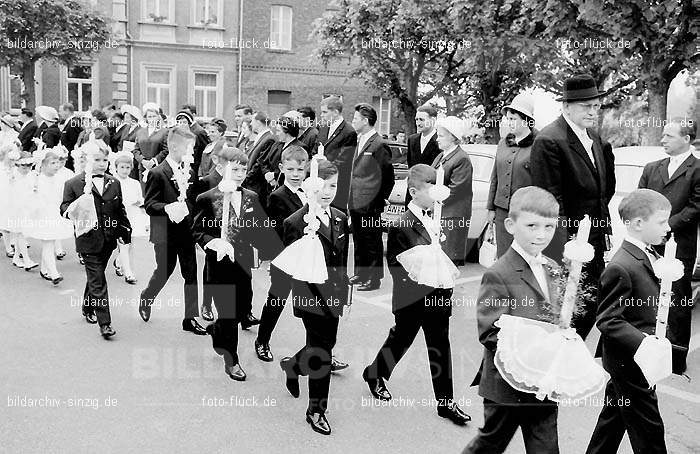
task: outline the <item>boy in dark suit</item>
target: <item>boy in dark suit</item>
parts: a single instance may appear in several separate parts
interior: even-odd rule
[[[559,267],[554,261],[542,255],[542,251],[551,241],[557,225],[559,206],[553,195],[541,188],[530,186],[517,190],[512,196],[508,216],[504,222],[507,230],[514,238],[511,247],[483,274],[477,304],[477,319],[480,342],[485,346],[480,368],[472,384],[479,386],[479,394],[484,400],[484,425],[463,451],[463,454],[487,453],[491,454],[504,452],[519,426],[522,431],[527,454],[559,454],[557,426],[558,406],[550,400],[539,401],[535,395],[518,391],[509,385],[496,368],[494,359],[498,346],[497,342],[499,329],[495,324],[503,314],[550,322],[552,315],[548,309],[557,292],[554,284],[554,270]]]
[[[668,222],[672,205],[663,195],[648,189],[639,189],[632,192],[621,201],[618,209],[620,216],[627,228],[627,237],[602,274],[600,280],[596,325],[601,333],[596,356],[602,356],[603,366],[611,376],[605,391],[605,402],[586,452],[604,454],[616,452],[626,430],[634,453],[647,453],[662,454],[666,453],[663,422],[659,411],[655,388],[650,386],[635,360],[636,353],[648,338],[655,333],[660,284],[652,268],[655,257],[651,245],[661,244],[670,229]]]
[[[169,279],[178,261],[184,281],[185,314],[182,323],[183,330],[199,335],[206,335],[205,329],[194,319],[199,315],[197,283],[197,271],[195,245],[191,229],[192,223],[191,208],[186,200],[178,200],[187,189],[179,187],[178,175],[187,174],[192,177],[191,168],[182,160],[192,147],[195,138],[191,133],[180,128],[172,128],[168,134],[167,145],[169,152],[162,162],[149,171],[144,195],[146,212],[150,217],[150,240],[154,245],[156,268],[147,286],[140,295],[139,314],[146,323],[150,319],[152,303]],[[178,219],[175,212],[188,211],[183,219]]]
[[[667,198],[671,203],[670,227],[678,246],[677,258],[684,263],[684,276],[672,284],[673,302],[670,309],[668,335],[670,342],[683,348],[674,351],[673,362],[673,373],[682,374],[686,369],[686,358],[691,335],[691,324],[693,303],[692,298],[692,275],[696,260],[698,228],[700,221],[700,160],[693,156],[695,149],[691,144],[696,138],[696,124],[688,119],[672,119],[664,128],[661,142],[669,157],[646,165],[637,187],[655,190]],[[665,247],[661,246],[655,249],[662,255]]]
[[[117,333],[111,326],[108,291],[105,270],[118,241],[127,245],[131,240],[131,228],[124,205],[119,181],[105,173],[108,165],[109,148],[100,148],[92,143],[85,147],[88,153],[87,160],[92,162],[92,195],[98,220],[97,228],[92,229],[76,238],[76,251],[83,257],[87,278],[83,300],[82,312],[88,323],[99,323],[101,335],[106,339]],[[67,181],[64,186],[63,200],[60,208],[61,214],[67,217],[75,201],[84,194],[86,174],[82,172]]]
[[[309,375],[309,403],[305,418],[314,431],[328,436],[332,431],[325,415],[330,385],[332,350],[336,342],[339,319],[348,300],[348,289],[347,264],[349,228],[346,215],[330,205],[337,193],[338,177],[338,168],[328,160],[320,160],[318,168],[318,177],[324,180],[324,186],[317,196],[318,203],[323,212],[318,218],[320,223],[317,233],[322,244],[328,276],[327,280],[321,284],[315,284],[294,279],[292,285],[294,315],[301,318],[306,331],[306,344],[292,357],[286,357],[281,360],[280,365],[286,375],[286,387],[293,397],[299,397],[299,375]],[[307,204],[285,220],[283,226],[283,241],[286,247],[304,236],[304,230],[308,224],[303,218],[310,211]]]
[[[416,246],[431,244],[431,237],[423,223],[431,222],[425,213],[433,208],[433,201],[428,191],[435,183],[436,171],[426,164],[417,164],[409,170],[407,185],[412,198],[407,210],[396,224],[389,227],[387,246],[387,260],[393,280],[392,305],[395,320],[395,324],[373,362],[363,371],[363,378],[367,383],[373,396],[381,400],[390,400],[391,396],[383,381],[389,379],[393,370],[414,341],[419,329],[423,328],[427,347],[434,393],[437,404],[438,415],[448,419],[459,425],[465,425],[471,418],[459,408],[453,400],[451,350],[449,338],[449,319],[451,315],[451,300],[453,289],[438,289],[415,283],[397,259],[398,255]]]
[[[224,181],[218,186],[198,196],[196,203],[196,213],[193,226],[193,235],[198,244],[205,250],[207,275],[205,281],[218,312],[217,321],[207,327],[207,332],[211,335],[214,349],[224,357],[225,372],[232,379],[242,381],[246,379],[246,375],[240,365],[237,353],[238,335],[238,323],[250,313],[253,293],[251,271],[254,258],[253,247],[260,249],[265,247],[266,238],[261,234],[265,228],[267,217],[255,193],[240,186],[246,176],[247,157],[244,153],[233,147],[226,147],[220,154],[221,165],[231,165],[231,178],[238,188],[231,195],[228,220],[223,220],[224,206]],[[222,224],[228,225],[226,237],[222,237]]]

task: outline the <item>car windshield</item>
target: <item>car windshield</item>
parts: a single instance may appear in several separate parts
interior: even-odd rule
[[[471,154],[469,155],[473,168],[473,180],[482,181],[489,182],[491,177],[494,162],[494,158],[490,156],[477,154]]]
[[[616,193],[623,196],[626,195],[637,188],[643,170],[643,166],[627,165],[615,165],[616,187]]]
[[[389,145],[391,152],[391,156],[390,160],[391,164],[395,167],[401,167],[405,168],[407,165],[407,148],[396,145]]]

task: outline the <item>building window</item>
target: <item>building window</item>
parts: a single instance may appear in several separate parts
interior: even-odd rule
[[[190,93],[192,94],[190,99],[196,107],[199,116],[209,119],[222,115],[223,95],[222,90],[223,76],[223,69],[218,69],[214,70],[208,69],[197,68],[191,70],[191,86]]]
[[[67,68],[67,75],[66,79],[67,87],[67,95],[68,102],[72,103],[74,107],[77,111],[87,111],[94,105],[93,100],[93,74],[91,65],[78,65]]]
[[[21,78],[21,69],[16,66],[9,66],[9,109],[20,109],[24,107],[25,103],[21,96],[25,89],[24,84]]]
[[[291,50],[292,44],[292,8],[288,6],[278,5],[272,5],[271,10],[270,47],[271,49]]]
[[[143,2],[144,6],[144,20],[157,23],[168,23],[175,22],[171,20],[171,4],[170,0],[146,0]]]
[[[171,107],[174,103],[173,98],[173,69],[166,67],[145,67],[145,102],[153,102],[160,106],[164,113],[168,114],[172,114]]]
[[[268,112],[271,118],[279,117],[291,110],[291,92],[280,90],[268,90]]]
[[[223,0],[194,0],[194,23],[198,25],[213,25],[222,26],[222,14]]]
[[[391,112],[391,100],[387,98],[379,97],[373,97],[373,106],[377,110],[378,119],[375,128],[379,134],[390,134]]]

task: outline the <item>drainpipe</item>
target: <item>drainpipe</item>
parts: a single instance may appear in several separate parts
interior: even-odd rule
[[[239,21],[238,52],[239,52],[238,59],[238,76],[237,99],[237,104],[242,104],[242,58],[243,50],[240,44],[243,39],[243,0],[239,0]]]

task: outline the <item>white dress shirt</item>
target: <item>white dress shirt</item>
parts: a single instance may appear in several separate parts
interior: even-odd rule
[[[300,187],[295,188],[290,185],[286,179],[285,178],[284,184],[291,192],[298,196],[302,203],[302,205],[304,205],[309,202],[308,201],[307,197],[302,188]]]
[[[436,129],[434,127],[428,135],[421,134],[420,137],[420,149],[421,153],[423,153],[427,145],[431,139],[436,133]]]
[[[342,122],[343,121],[343,117],[339,117],[339,118],[331,122],[330,126],[329,127],[328,138],[330,138]]]
[[[408,210],[416,216],[421,222],[430,235],[433,236],[437,233],[433,231],[432,217],[428,216],[423,213],[424,209],[420,207],[412,200],[408,205]]]
[[[362,150],[369,139],[375,134],[376,134],[376,130],[373,128],[368,131],[367,132],[360,135],[358,135],[358,140],[356,156],[358,156],[362,151]]]
[[[96,177],[92,178],[92,182],[94,187],[96,188],[100,195],[102,195],[104,191],[105,178],[104,176],[102,177]]]
[[[231,193],[231,197],[230,202],[231,206],[234,210],[235,211],[236,217],[240,217],[241,212],[242,198],[242,192],[240,191],[235,191]]]
[[[179,171],[180,169],[180,163],[178,163],[173,159],[172,159],[170,155],[165,156],[165,160],[169,165],[173,171],[175,173]]]
[[[669,180],[675,172],[682,164],[691,154],[691,149],[685,152],[675,156],[670,156],[670,160],[668,166],[668,174]]]
[[[581,128],[570,120],[565,114],[564,118],[575,134],[586,151],[592,164],[595,169],[596,165],[594,157],[592,150],[593,141],[588,134],[587,130]]]
[[[540,252],[537,256],[533,256],[528,253],[514,240],[511,245],[511,246],[518,254],[522,256],[532,271],[538,283],[541,290],[547,301],[550,300],[549,290],[545,271],[543,265],[546,261],[545,257]]]
[[[330,209],[326,208],[318,217],[320,220],[326,227],[329,226],[330,220]]]

